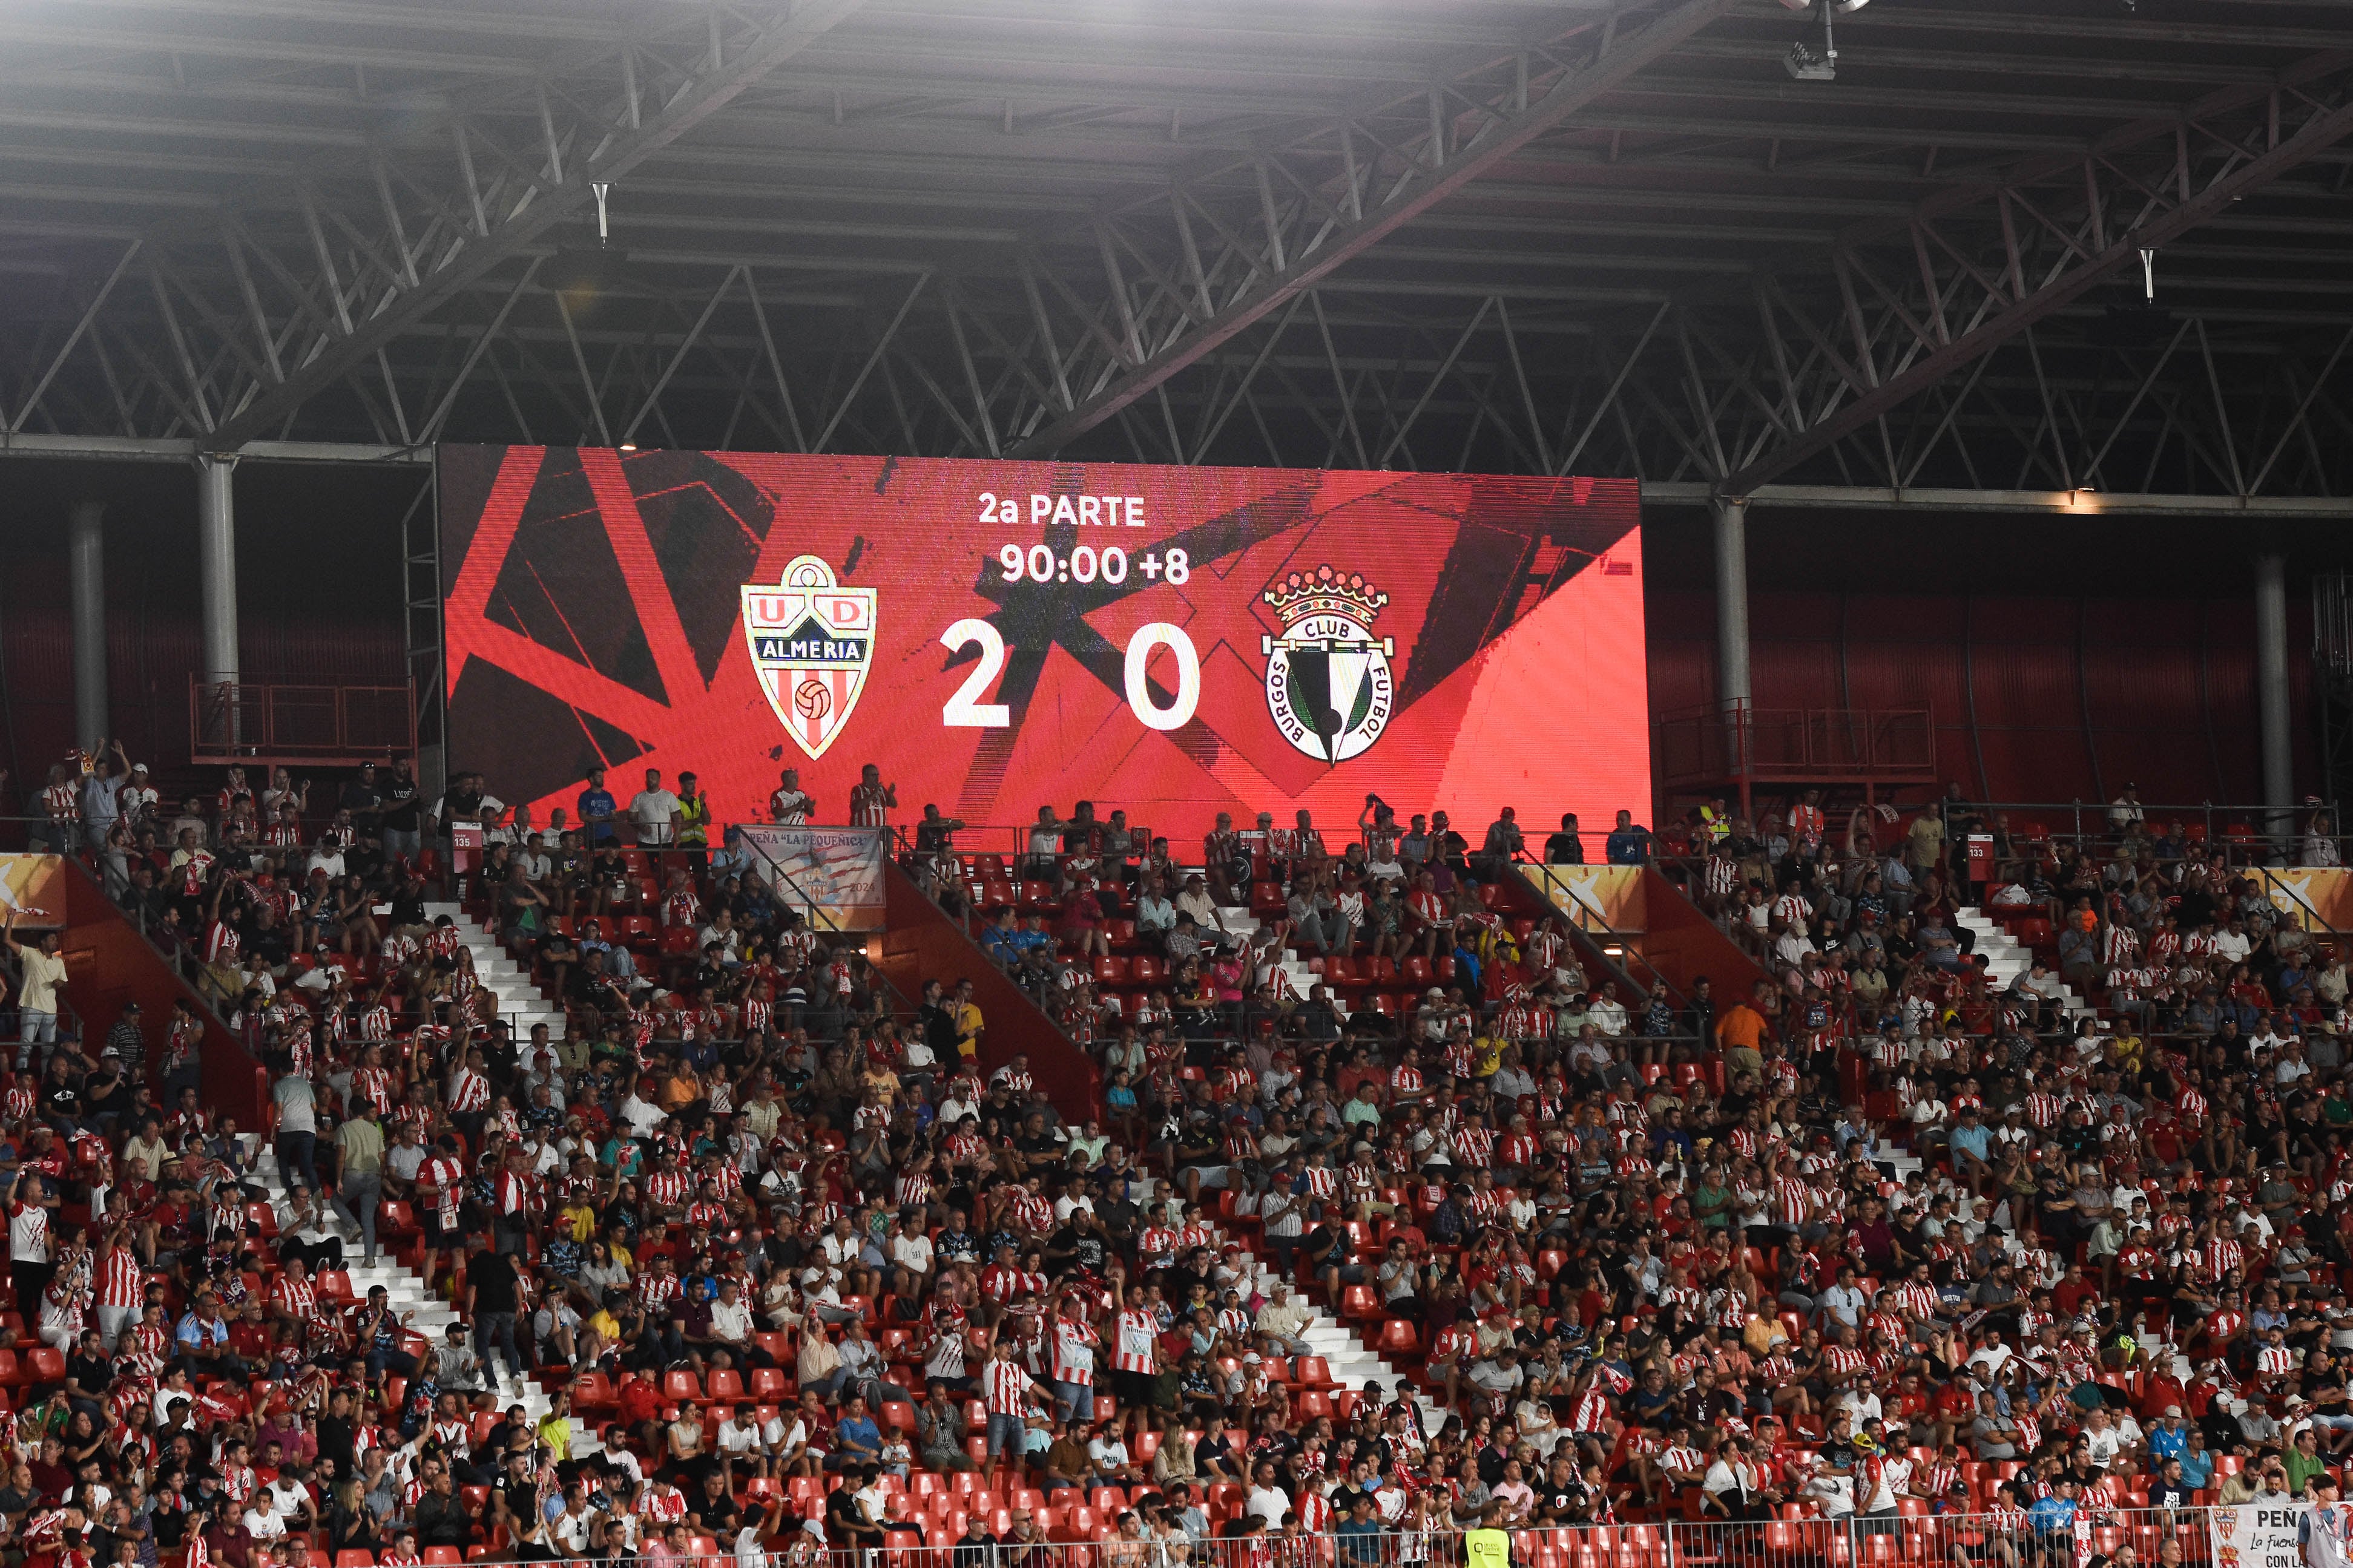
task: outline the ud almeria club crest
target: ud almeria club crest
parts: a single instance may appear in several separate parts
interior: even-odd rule
[[[789,561],[777,585],[746,584],[742,587],[743,620],[752,663],[770,703],[789,736],[812,761],[821,758],[843,729],[862,691],[872,657],[877,609],[877,590],[840,585],[828,563],[818,556],[805,553]]]
[[[1374,636],[1370,626],[1389,599],[1356,574],[1342,575],[1326,563],[1311,575],[1294,572],[1266,589],[1262,596],[1284,625],[1282,635],[1261,639],[1267,658],[1266,691],[1270,711],[1279,731],[1294,748],[1334,764],[1363,753],[1384,733],[1394,710],[1393,638]]]

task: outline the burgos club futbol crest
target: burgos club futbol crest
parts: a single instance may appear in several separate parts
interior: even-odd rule
[[[777,585],[746,584],[742,587],[743,621],[752,663],[770,703],[789,736],[811,760],[820,759],[840,733],[862,690],[872,658],[877,610],[877,590],[839,585],[831,566],[818,555],[802,554],[789,561]]]
[[[1384,731],[1394,711],[1393,638],[1375,636],[1370,626],[1389,600],[1357,574],[1340,574],[1326,563],[1309,575],[1295,572],[1264,590],[1263,598],[1284,625],[1282,636],[1262,637],[1262,650],[1268,657],[1266,692],[1270,711],[1279,731],[1295,749],[1335,764],[1366,752]]]

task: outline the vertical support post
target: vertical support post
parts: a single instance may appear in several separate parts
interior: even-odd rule
[[[209,686],[233,687],[240,678],[233,479],[234,457],[201,456],[197,460],[199,576],[203,612],[202,678]],[[229,691],[220,693],[226,706],[229,739],[234,739],[235,705]]]
[[[2290,849],[2293,833],[2293,767],[2287,650],[2285,559],[2282,552],[2267,549],[2257,555],[2255,580],[2256,658],[2263,801],[2267,808],[2266,831],[2276,848]]]
[[[74,658],[76,743],[90,747],[111,732],[108,718],[107,635],[105,611],[103,502],[92,499],[77,501],[70,510],[69,550]]]
[[[1718,701],[1725,716],[1727,755],[1738,782],[1741,815],[1750,815],[1749,768],[1745,752],[1749,737],[1746,719],[1752,700],[1746,537],[1746,501],[1718,496],[1712,500],[1716,590],[1718,677]]]

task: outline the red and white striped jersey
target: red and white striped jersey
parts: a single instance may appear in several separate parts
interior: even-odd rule
[[[315,1315],[317,1303],[316,1287],[307,1279],[297,1281],[289,1275],[280,1274],[270,1289],[270,1300],[273,1305],[287,1315],[299,1321],[307,1321]]]
[[[241,936],[235,927],[225,921],[216,920],[208,927],[206,943],[206,962],[215,965],[234,965],[237,961],[241,947]]]
[[[486,1076],[461,1065],[452,1076],[449,1086],[448,1109],[452,1113],[469,1113],[487,1110],[491,1100],[491,1085]]]
[[[379,1116],[388,1113],[394,1102],[392,1089],[392,1076],[389,1070],[381,1067],[363,1067],[354,1071],[353,1079],[353,1097],[369,1107]]]
[[[138,1258],[128,1247],[118,1246],[106,1250],[100,1255],[97,1271],[97,1304],[103,1308],[124,1309],[139,1306],[143,1293],[142,1271]]]
[[[543,1206],[539,1182],[529,1173],[506,1170],[500,1172],[495,1187],[499,1213],[507,1215],[527,1215]]]
[[[1058,1314],[1053,1321],[1051,1332],[1053,1376],[1057,1382],[1088,1387],[1093,1384],[1095,1331],[1084,1321]]]
[[[1120,1311],[1115,1321],[1113,1359],[1114,1368],[1120,1371],[1150,1374],[1156,1371],[1158,1322],[1155,1314],[1143,1309]]]
[[[1601,1432],[1610,1415],[1611,1402],[1609,1396],[1598,1387],[1588,1387],[1575,1400],[1567,1426],[1569,1432],[1579,1435],[1590,1435]]]
[[[466,1174],[464,1166],[454,1157],[438,1154],[425,1161],[418,1173],[418,1186],[434,1191],[436,1206],[445,1224],[454,1222],[458,1215],[462,1197],[462,1185]]]
[[[675,1170],[655,1171],[645,1178],[644,1189],[647,1199],[657,1207],[672,1208],[682,1206],[693,1188],[690,1173]]]
[[[676,1276],[649,1271],[640,1275],[636,1283],[635,1295],[641,1310],[649,1317],[660,1314],[680,1293],[680,1282]]]
[[[991,1415],[1018,1416],[1024,1413],[1026,1396],[1031,1381],[1030,1374],[1011,1359],[991,1361],[983,1367],[982,1381],[986,1413]]]

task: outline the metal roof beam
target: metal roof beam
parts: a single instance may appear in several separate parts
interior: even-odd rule
[[[1286,257],[1282,212],[1297,199],[1289,189],[1277,194],[1268,166],[1260,164],[1265,229],[1226,252],[1247,267],[1249,278],[1208,321],[1193,322],[1134,363],[1108,364],[1078,406],[1050,420],[1011,448],[1015,457],[1044,456],[1124,410],[1179,371],[1309,289],[1404,225],[1444,200],[1731,10],[1739,0],[1679,0],[1672,5],[1625,4],[1611,11],[1598,43],[1538,91],[1521,75],[1517,93],[1494,105],[1484,84],[1431,84],[1429,132],[1414,155],[1401,158],[1353,119],[1333,128],[1346,170],[1336,193],[1343,220],[1320,219]],[[1174,205],[1189,202],[1181,189],[1170,195]],[[1630,39],[1621,29],[1640,26]]]
[[[560,138],[546,95],[540,99],[545,144],[511,161],[516,167],[491,176],[489,205],[470,162],[465,169],[469,197],[476,199],[474,229],[468,232],[461,206],[455,220],[422,215],[422,231],[412,245],[401,222],[398,198],[385,188],[385,216],[363,216],[358,221],[401,258],[401,282],[372,289],[372,304],[345,332],[313,337],[296,368],[274,385],[248,384],[246,396],[210,435],[227,451],[276,427],[311,394],[332,384],[459,289],[521,253],[592,201],[592,185],[619,179],[656,151],[710,119],[757,80],[813,44],[865,0],[803,0],[730,37],[712,17],[712,57],[681,79],[655,82],[658,97],[649,94],[638,73],[652,77],[658,62],[646,51],[626,50],[619,58],[621,81],[605,83],[614,96],[579,112]],[[461,121],[458,133],[461,155],[469,132]]]
[[[1720,480],[1721,493],[1738,497],[1832,447],[2070,302],[2147,249],[2189,232],[2353,132],[2353,57],[2334,49],[2280,74],[2279,89],[2268,95],[2232,89],[2192,106],[2180,119],[2151,122],[2105,137],[2072,157],[2033,160],[2000,183],[1922,202],[1906,225],[1862,225],[1847,234],[1810,279],[1789,275],[1767,281],[1772,308],[1818,350],[1823,365],[1799,407],[1812,410],[1798,435],[1757,447]]]

